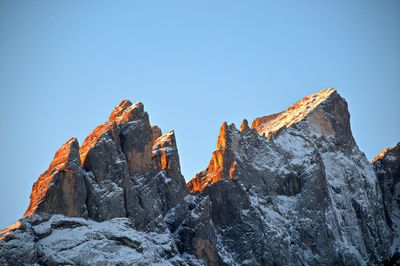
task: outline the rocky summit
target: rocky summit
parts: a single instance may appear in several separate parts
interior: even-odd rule
[[[96,127],[80,146],[76,138],[70,139],[57,151],[49,167],[33,185],[30,203],[23,217],[14,224],[0,232],[0,265],[384,265],[400,265],[400,142],[394,147],[385,149],[370,163],[352,136],[347,102],[333,89],[324,89],[301,100],[280,113],[256,118],[251,124],[245,119],[238,130],[234,124],[222,123],[216,148],[207,167],[186,184],[181,172],[176,137],[173,130],[163,134],[158,126],[150,124],[149,116],[140,102],[134,104],[124,99],[111,113],[109,120]]]

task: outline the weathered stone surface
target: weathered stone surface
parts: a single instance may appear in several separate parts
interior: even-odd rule
[[[341,265],[374,264],[389,256],[390,236],[384,217],[381,193],[373,169],[363,153],[357,147],[351,133],[347,103],[331,88],[305,98],[282,112],[275,115],[259,118],[252,123],[254,130],[238,130],[232,125],[223,124],[215,151],[208,167],[189,182],[189,188],[194,192],[200,192],[200,197],[209,197],[213,210],[212,221],[224,250],[231,254],[233,261],[239,264],[260,265],[306,265]]]
[[[84,182],[84,175],[80,164],[79,149],[79,145],[76,138],[72,138],[61,147],[56,153],[53,160],[48,169],[41,175],[33,186],[30,198],[30,204],[23,216],[30,216],[38,212],[45,212],[51,214],[62,214],[70,216],[78,216],[87,217],[87,212],[85,203],[86,193]]]
[[[203,261],[201,265],[222,265],[223,261],[221,257],[223,254],[218,254],[217,246],[219,241],[218,240],[214,230],[214,226],[210,218],[211,214],[211,203],[207,197],[203,198],[199,198],[191,196],[186,196],[186,203],[188,204],[189,212],[185,219],[179,226],[175,233],[178,240],[177,245],[180,253],[186,253],[191,254]]]
[[[212,157],[208,166],[206,170],[201,172],[197,174],[195,178],[188,182],[188,187],[192,192],[196,192],[204,190],[209,184],[213,184],[219,181],[223,178],[233,179],[236,169],[236,163],[234,159],[234,152],[237,147],[237,136],[231,132],[237,130],[233,124],[229,125],[225,122],[221,126],[217,144],[217,150],[213,152]]]
[[[152,146],[152,139],[153,137],[148,115],[144,110],[143,104],[139,102],[127,108],[121,116],[116,119],[120,130],[121,146],[127,162],[129,173],[131,175],[150,170],[151,166]]]
[[[184,197],[188,194],[188,190],[184,178],[181,173],[180,162],[174,131],[169,131],[154,142],[152,153],[152,159],[156,169],[159,173],[156,177],[160,198],[162,202],[164,213],[182,202]]]
[[[87,197],[86,202],[90,218],[99,221],[107,220],[113,218],[126,216],[126,211],[124,201],[124,193],[123,186],[124,180],[128,178],[128,170],[126,161],[121,149],[119,134],[119,129],[115,122],[111,123],[104,123],[98,126],[84,141],[80,150],[80,154],[83,166],[87,173],[85,177],[87,192]]]
[[[100,222],[74,217],[67,217],[60,215],[53,215],[50,219],[36,225],[29,219],[23,220],[25,230],[15,230],[7,235],[8,240],[0,240],[0,265],[82,265],[86,266],[95,265],[189,265],[186,261],[190,261],[192,265],[202,265],[200,260],[190,256],[184,256],[179,253],[173,237],[168,232],[156,233],[146,233],[133,229],[131,221],[127,218],[115,218],[108,221]],[[51,234],[38,239],[34,231],[51,231]]]
[[[240,127],[240,131],[243,132],[244,132],[250,129],[248,123],[247,119],[244,119],[242,122],[241,126]]]
[[[126,182],[126,205],[128,213],[128,217],[131,217],[135,224],[136,228],[143,230],[164,230],[168,226],[173,231],[181,220],[182,221],[186,213],[186,206],[184,203],[184,198],[188,193],[185,181],[180,171],[180,166],[179,157],[174,132],[171,131],[154,141],[152,149],[152,169],[148,172],[135,174]]]
[[[138,230],[164,230],[169,226],[174,229],[183,219],[188,211],[183,199],[189,193],[181,172],[178,152],[174,132],[171,131],[161,137],[161,129],[156,126],[150,126],[149,119],[142,103],[132,104],[129,100],[124,100],[112,111],[108,122],[103,123],[94,129],[92,133],[87,136],[80,149],[76,139],[72,139],[59,150],[49,168],[39,179],[32,192],[32,201],[25,215],[30,215],[39,211],[52,214],[59,213],[71,216],[88,217],[97,221],[104,221],[119,217],[129,217]],[[168,213],[167,223],[164,218]],[[73,183],[75,179],[81,183]]]
[[[400,264],[400,141],[395,147],[382,150],[380,154],[373,159],[372,163],[376,174],[378,178],[380,187],[382,191],[383,200],[386,220],[388,225],[391,227],[393,239],[391,249],[392,262],[396,261]]]
[[[158,126],[154,125],[151,126],[152,136],[152,143],[154,144],[157,139],[162,136],[162,131]]]
[[[30,232],[29,228],[22,220],[4,230],[0,230],[0,264],[3,265],[35,265],[38,259],[38,253],[35,247],[35,239],[34,235]]]
[[[124,99],[114,108],[109,117],[109,122],[112,122],[121,117],[128,108],[132,106],[132,104],[130,100]]]
[[[207,168],[186,185],[182,175],[175,135],[172,130],[163,135],[160,128],[151,125],[143,104],[123,100],[112,112],[108,121],[98,126],[85,140],[80,149],[76,139],[72,139],[59,150],[49,168],[35,183],[26,215],[14,225],[0,232],[0,264],[9,265],[88,265],[99,264],[122,265],[147,265],[151,264],[182,265],[376,265],[382,262],[394,263],[398,260],[399,234],[399,146],[383,151],[371,164],[357,146],[352,136],[346,101],[333,89],[327,89],[306,97],[283,112],[255,119],[250,129],[245,119],[239,130],[232,124],[222,123],[216,149]]]

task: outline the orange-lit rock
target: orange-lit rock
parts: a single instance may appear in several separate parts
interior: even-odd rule
[[[257,118],[252,122],[251,131],[248,125],[248,121],[244,119],[240,128],[240,135],[247,136],[255,142],[259,141],[253,136],[253,132],[257,132],[261,136],[269,139],[273,136],[279,135],[285,129],[291,127],[300,127],[305,128],[311,133],[325,138],[329,137],[335,139],[339,145],[346,145],[350,148],[354,141],[351,133],[349,117],[346,101],[338,95],[334,89],[325,89],[308,96],[297,102],[282,112]],[[246,140],[237,136],[238,132],[233,125],[228,125],[225,121],[221,126],[217,144],[217,150],[213,152],[212,157],[208,166],[205,170],[197,174],[188,184],[190,191],[202,191],[210,184],[214,184],[223,179],[235,179],[238,166],[234,154],[240,148],[239,139]],[[291,186],[292,190],[296,190],[299,186]]]
[[[174,168],[179,171],[180,170],[179,159],[177,152],[175,136],[174,131],[170,131],[165,134],[161,136],[154,141],[152,155],[153,161],[156,165],[156,169],[163,170],[170,170]]]
[[[316,93],[305,97],[301,100],[292,105],[284,111],[279,113],[261,117],[257,118],[252,122],[252,126],[260,135],[264,135],[268,138],[279,132],[282,128],[291,126],[299,122],[308,116],[322,103],[328,99],[333,95],[336,94],[336,90],[329,88],[320,91]]]
[[[358,148],[351,134],[350,119],[346,102],[334,89],[327,89],[306,97],[280,113],[255,119],[252,124],[252,130],[248,130],[244,121],[239,131],[225,123],[222,125],[218,139],[217,146],[206,169],[196,175],[188,184],[191,192],[202,192],[193,194],[209,201],[211,207],[210,214],[215,230],[221,234],[215,242],[211,241],[217,248],[222,242],[229,253],[242,258],[238,264],[264,265],[321,264],[331,265],[366,264],[380,264],[379,260],[388,256],[388,250],[392,241],[386,222],[381,192],[376,177],[370,164],[365,156]],[[383,178],[391,177],[388,173],[397,173],[398,157],[394,151],[380,156],[385,167],[379,168]],[[393,193],[392,177],[388,179],[386,189],[389,201],[394,207],[393,220],[398,220],[398,204],[392,199],[399,199],[400,192]],[[198,226],[191,235],[192,242],[208,224],[196,212],[199,221]],[[302,261],[292,256],[294,249],[301,250]],[[208,232],[207,239],[214,240],[213,234]],[[196,247],[202,252],[207,244],[201,242],[203,247]],[[308,252],[317,256],[312,257],[302,256]],[[350,246],[346,243],[363,243]],[[346,252],[346,258],[341,257]],[[287,226],[282,226],[288,221]],[[318,256],[318,261],[313,260]]]
[[[187,194],[187,188],[182,175],[181,172],[179,155],[176,142],[175,134],[173,130],[172,130],[156,139],[153,146],[152,155],[152,159],[154,167],[156,171],[165,171],[167,177],[169,178],[168,183],[171,187],[175,187],[174,192],[175,196],[168,196],[168,198],[175,198],[178,193],[180,198]],[[176,198],[175,203],[178,202]],[[172,204],[168,203],[169,204],[172,206]]]
[[[126,159],[128,166],[129,174],[134,174],[138,172],[147,171],[151,168],[152,146],[152,142],[153,136],[148,114],[144,111],[144,107],[142,103],[138,102],[130,106],[124,111],[122,115],[116,118],[116,122],[120,129],[121,147]]]
[[[151,126],[152,138],[152,140],[153,146],[154,144],[158,138],[162,136],[162,131],[158,126],[154,125]]]
[[[234,179],[235,176],[236,164],[233,153],[236,147],[235,138],[231,131],[234,127],[234,124],[228,126],[227,122],[224,122],[221,127],[217,143],[217,150],[213,152],[212,157],[207,168],[203,171],[197,174],[193,179],[188,182],[189,189],[193,192],[198,192],[204,190],[209,184],[213,184],[225,178],[230,179]]]
[[[255,129],[257,132],[262,133],[259,135],[263,135],[262,130],[262,125],[266,124],[267,123],[272,120],[273,120],[281,114],[282,113],[276,113],[278,114],[273,114],[265,116],[260,117],[255,119],[252,123],[251,128]]]
[[[224,149],[226,147],[227,137],[227,130],[228,126],[227,122],[224,122],[220,128],[220,130],[217,142],[217,149]]]
[[[195,192],[189,195],[181,173],[176,139],[173,130],[161,136],[161,129],[150,125],[148,116],[141,103],[133,104],[125,100],[114,109],[108,122],[100,125],[85,140],[78,155],[79,146],[74,138],[60,148],[49,168],[38,180],[32,193],[32,204],[27,212],[35,214],[22,218],[14,225],[0,232],[0,265],[37,265],[92,264],[96,262],[109,265],[141,264],[224,265],[379,265],[386,261],[392,264],[398,259],[399,197],[399,172],[400,145],[386,150],[373,161],[373,168],[352,138],[346,101],[335,92],[325,90],[305,98],[282,113],[256,119],[251,130],[245,119],[239,130],[225,122],[221,127],[217,145],[207,168],[189,182],[190,189]],[[82,206],[86,205],[87,211],[74,218],[61,215],[48,215],[40,212],[71,214],[77,205],[71,199],[81,199]],[[86,197],[82,197],[78,187],[71,193],[74,180],[85,180]],[[147,147],[152,148],[149,160]]]
[[[4,239],[14,231],[23,228],[23,225],[20,220],[18,221],[6,228],[2,230],[0,230],[0,241]]]
[[[240,125],[240,130],[241,132],[245,132],[250,129],[248,123],[247,119],[244,119],[242,122],[241,127]]]
[[[79,145],[76,138],[72,138],[61,147],[56,153],[52,162],[47,171],[42,174],[33,186],[30,198],[30,204],[23,216],[30,216],[37,212],[45,212],[51,214],[62,214],[70,216],[87,216],[85,201],[86,197],[86,192],[79,154]]]
[[[129,100],[125,99],[124,99],[115,107],[109,117],[109,122],[115,121],[117,118],[121,117],[128,107],[132,106],[132,104]]]
[[[109,134],[111,138],[112,136],[113,138],[118,140],[118,135],[119,133],[118,128],[115,123],[109,123],[105,122],[96,127],[85,139],[79,151],[82,164],[85,168],[85,163],[88,164],[86,158],[88,154],[88,153],[93,147],[97,145],[100,140],[105,134]]]

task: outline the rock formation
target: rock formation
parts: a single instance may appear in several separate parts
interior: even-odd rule
[[[80,148],[76,139],[71,139],[58,150],[48,170],[41,175],[33,187],[30,204],[24,216],[15,224],[0,232],[0,263],[6,265],[82,265],[105,264],[111,265],[154,264],[181,265],[373,265],[383,263],[395,263],[399,258],[400,187],[399,183],[400,145],[383,151],[371,164],[359,149],[352,135],[346,101],[333,89],[325,89],[301,100],[282,112],[257,118],[250,124],[244,119],[239,131],[234,124],[222,123],[217,142],[217,148],[212,154],[209,165],[186,184],[181,172],[179,157],[174,130],[163,134],[160,128],[151,124],[142,104],[123,100],[112,112],[107,122],[100,125],[85,139]]]
[[[215,151],[208,167],[188,183],[192,192],[200,192],[199,197],[209,197],[212,206],[211,217],[220,240],[225,249],[233,257],[225,262],[234,261],[241,264],[280,265],[319,265],[374,264],[389,256],[390,233],[386,225],[383,209],[381,192],[373,168],[365,156],[358,148],[352,136],[346,102],[334,89],[326,89],[303,99],[279,114],[258,118],[252,124],[252,130],[239,131],[232,125],[223,124]]]
[[[390,251],[392,256],[391,260],[387,260],[392,262],[396,259],[400,261],[400,141],[395,147],[382,150],[380,154],[373,159],[372,163],[377,176],[382,193],[385,216],[388,225],[392,230],[392,237],[393,239]]]
[[[30,198],[31,200],[24,216],[29,216],[38,212],[45,212],[49,214],[63,214],[67,216],[72,216],[87,217],[87,209],[85,204],[86,196],[86,192],[84,180],[84,173],[82,169],[79,154],[79,145],[76,138],[72,138],[61,147],[56,153],[53,160],[48,169],[38,179],[33,186]]]

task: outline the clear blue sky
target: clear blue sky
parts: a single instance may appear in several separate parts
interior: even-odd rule
[[[0,160],[1,173],[0,214],[0,229],[14,222],[23,214],[28,204],[32,185],[49,164],[57,148],[72,136],[76,136],[80,142],[100,123],[106,120],[113,107],[124,98],[143,102],[152,122],[158,125],[165,131],[175,128],[183,173],[187,179],[206,167],[214,149],[220,125],[224,120],[239,124],[243,118],[250,119],[280,111],[304,96],[326,87],[335,87],[349,103],[353,133],[361,149],[371,158],[386,146],[393,146],[400,138],[400,0],[370,1],[107,1],[4,1],[0,2],[0,135],[1,139]]]

